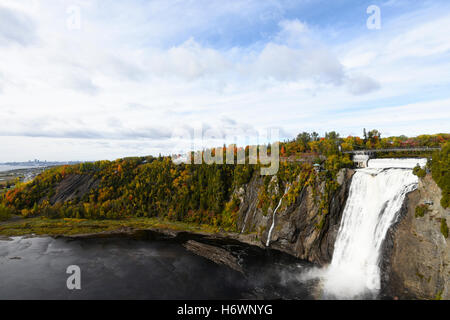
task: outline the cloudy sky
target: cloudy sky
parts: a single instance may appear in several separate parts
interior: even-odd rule
[[[361,135],[363,128],[380,130],[384,136],[392,135],[449,132],[450,114],[450,2],[445,0],[421,1],[388,0],[383,1],[261,0],[130,0],[126,1],[98,0],[51,1],[47,0],[0,0],[0,161],[53,160],[80,160],[113,159],[125,156],[167,153],[189,140],[178,137],[204,128],[236,136],[278,127],[281,139],[291,138],[301,131],[337,131],[342,135]],[[369,29],[367,7],[377,4],[381,14],[381,29]]]

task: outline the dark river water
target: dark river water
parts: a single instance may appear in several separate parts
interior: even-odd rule
[[[312,295],[314,284],[300,281],[297,275],[309,265],[285,254],[242,244],[234,241],[214,240],[214,245],[225,248],[238,258],[244,270],[243,274],[224,265],[220,265],[186,250],[180,241],[160,240],[139,240],[126,238],[78,239],[56,238],[13,238],[9,240],[0,240],[0,299],[313,299]],[[66,283],[67,279],[70,275],[65,272],[70,265],[78,265],[81,271],[81,290],[68,290]]]

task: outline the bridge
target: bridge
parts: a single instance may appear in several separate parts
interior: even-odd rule
[[[357,167],[362,168],[367,167],[368,161],[373,157],[375,153],[388,152],[419,152],[430,151],[441,150],[441,147],[415,147],[411,148],[398,148],[376,149],[358,150],[346,151],[342,152],[345,154],[349,154],[353,155],[352,159],[356,164]]]

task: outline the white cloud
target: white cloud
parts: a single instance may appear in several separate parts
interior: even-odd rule
[[[333,83],[339,85],[342,81],[344,74],[342,66],[336,58],[328,52],[319,48],[293,49],[283,45],[269,43],[263,50],[256,59],[255,63],[250,67],[256,77],[271,78],[280,81],[295,81],[306,78]]]
[[[301,18],[288,20],[283,17],[286,10],[281,3],[256,1],[202,2],[199,6],[186,2],[159,1],[122,3],[111,1],[107,6],[98,1],[64,1],[53,4],[43,1],[27,1],[3,0],[0,13],[9,20],[0,21],[0,116],[4,125],[0,130],[0,143],[8,148],[0,156],[0,161],[26,159],[33,154],[24,150],[37,140],[43,155],[34,157],[56,159],[61,155],[51,150],[51,136],[69,159],[89,159],[162,152],[170,146],[171,131],[178,127],[192,127],[193,123],[214,123],[238,131],[245,128],[281,127],[286,135],[304,130],[353,132],[359,127],[372,125],[393,132],[400,131],[404,133],[441,130],[449,115],[430,101],[448,102],[435,89],[450,84],[450,41],[448,33],[435,31],[450,29],[448,12],[425,11],[383,20],[383,30],[361,34],[348,33],[344,40],[327,41],[319,25],[306,24]],[[205,41],[210,34],[219,35],[221,40],[241,31],[235,19],[257,23],[277,20],[274,31],[246,43],[237,42],[231,46]],[[82,30],[68,30],[66,24],[68,5],[77,5],[81,8]],[[416,98],[424,100],[423,107],[433,111],[427,114],[411,102]],[[397,109],[380,109],[384,104],[402,106]],[[394,113],[393,117],[380,116],[379,111]],[[76,146],[71,154],[70,141]],[[17,144],[6,143],[12,138]]]
[[[36,41],[36,36],[34,31],[35,27],[33,20],[23,12],[17,10],[13,10],[7,7],[0,6],[0,47],[5,46],[16,44],[20,45],[25,46],[29,45]]]
[[[357,95],[366,94],[377,90],[380,89],[380,85],[378,82],[371,78],[367,76],[361,75],[353,75],[348,78],[347,85],[350,93]]]
[[[151,52],[146,60],[149,66],[148,71],[155,76],[179,76],[188,80],[193,80],[204,77],[221,75],[232,67],[231,62],[226,59],[225,56],[216,50],[202,47],[194,39],[190,39],[176,47],[172,47],[166,51]]]

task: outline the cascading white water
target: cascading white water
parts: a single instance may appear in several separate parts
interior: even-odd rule
[[[244,218],[244,220],[242,228],[240,233],[244,233],[245,228],[246,226],[248,214],[248,212],[247,212]]]
[[[287,186],[285,191],[273,213],[272,224],[270,229],[269,230],[268,236],[266,242],[266,246],[267,248],[270,244],[271,237],[272,233],[273,230],[275,225],[275,221],[276,213],[279,208],[281,205],[284,195],[286,195],[289,190],[289,186]]]
[[[357,170],[353,177],[335,245],[332,261],[324,276],[323,287],[325,297],[329,297],[349,299],[372,293],[376,294],[380,286],[380,272],[379,268],[381,248],[388,230],[396,221],[405,198],[406,194],[416,189],[418,184],[418,178],[410,170],[418,164],[423,167],[426,163],[426,159],[375,159],[369,161],[368,168]]]

